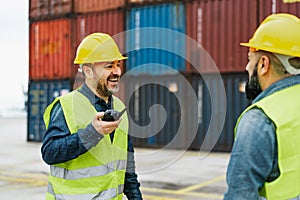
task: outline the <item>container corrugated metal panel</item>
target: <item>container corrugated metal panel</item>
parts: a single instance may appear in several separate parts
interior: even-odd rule
[[[200,116],[198,133],[194,141],[191,146],[191,150],[192,149],[210,150],[210,146],[214,145],[215,138],[218,137],[217,143],[216,143],[212,151],[219,151],[226,152],[231,151],[234,139],[234,128],[238,117],[242,112],[250,103],[247,99],[244,93],[241,92],[241,89],[248,78],[248,74],[244,73],[242,74],[223,74],[222,77],[223,81],[220,81],[216,76],[212,74],[208,75],[205,82],[199,75],[190,75],[191,83],[200,100],[199,104],[201,104],[202,111]],[[208,127],[211,122],[215,126],[219,126],[219,122],[216,118],[212,118],[213,122],[210,121],[212,113],[211,106],[212,106],[211,99],[210,95],[220,96],[219,85],[224,83],[226,94],[226,105],[224,105],[224,101],[220,98],[214,105],[218,105],[218,109],[221,110],[226,107],[226,116],[225,121],[222,132],[220,136],[216,132],[212,131],[208,133]],[[204,145],[203,141],[206,136],[209,142]],[[212,88],[212,93],[208,93],[208,87]]]
[[[42,21],[34,22],[30,24],[30,44],[29,73],[29,79],[35,80],[52,79],[63,79],[70,78],[74,76],[74,69],[71,60],[73,57],[73,48],[71,48],[71,34],[73,34],[71,31],[71,19],[60,19],[58,20]]]
[[[201,1],[200,0],[187,3],[187,35],[189,36],[199,43],[210,55],[216,64],[221,73],[228,72],[244,72],[247,61],[247,48],[243,48],[240,46],[240,42],[247,41],[252,34],[254,29],[257,27],[257,1],[247,0],[217,0]],[[197,50],[193,49],[189,46],[187,46],[187,52],[189,60],[193,57],[194,59],[199,57]],[[205,63],[195,67],[200,68],[201,72],[213,72]],[[189,64],[187,66],[187,71],[194,71],[194,67]]]
[[[125,88],[126,99],[124,102],[129,104],[129,113],[133,121],[130,121],[130,132],[134,146],[143,147],[156,147],[154,148],[169,146],[165,148],[172,148],[183,149],[188,145],[186,141],[186,131],[182,131],[185,129],[179,127],[180,121],[180,117],[184,114],[180,112],[185,112],[185,109],[181,108],[180,102],[176,96],[177,95],[183,97],[186,91],[182,81],[177,81],[179,76],[175,75],[156,76],[146,75],[139,76],[129,76],[123,77]],[[164,107],[166,116],[166,122],[164,116],[159,110],[154,110],[150,119],[149,114],[150,108],[157,104]],[[139,126],[150,126],[147,130],[142,131],[135,126],[131,126],[133,122]],[[156,132],[154,132],[156,128]]]
[[[296,17],[300,17],[300,2],[288,3],[286,3],[282,2],[284,1],[276,0],[276,5],[275,12],[278,13],[288,13],[298,16]]]
[[[259,8],[258,25],[269,15],[272,14],[272,5],[276,6],[275,5],[272,0],[259,0]],[[256,28],[255,26],[252,31],[252,35],[253,34]],[[274,6],[273,9],[275,8]],[[275,13],[275,10],[274,11]]]
[[[211,74],[206,76],[205,82],[201,75],[189,74],[185,74],[185,80],[189,83],[191,87],[186,87],[184,80],[179,79],[177,75],[152,76],[146,75],[126,77],[124,81],[126,86],[126,101],[129,105],[129,112],[135,124],[142,126],[146,126],[150,124],[155,127],[150,130],[150,132],[157,127],[161,127],[163,122],[163,118],[161,113],[155,111],[150,122],[149,112],[151,106],[158,104],[164,107],[167,115],[167,119],[162,129],[158,133],[148,138],[147,131],[142,131],[134,126],[130,126],[130,133],[139,137],[131,137],[135,146],[144,147],[153,147],[158,148],[165,147],[172,141],[173,143],[167,147],[181,149],[193,149],[210,150],[211,146],[213,151],[220,151],[227,152],[231,150],[234,136],[233,130],[237,119],[240,114],[249,104],[244,93],[240,92],[240,87],[244,84],[248,77],[246,73],[242,74],[226,74],[222,75],[222,79],[218,79],[216,75]],[[209,95],[214,95],[216,102],[213,104],[218,106],[213,113],[214,116],[211,123],[210,121],[212,113],[211,104],[212,97]],[[222,93],[220,84],[224,84],[227,102],[220,98]],[[227,107],[227,110],[224,125],[218,118]],[[187,92],[190,88],[196,96],[196,104],[191,100],[192,96]],[[210,122],[213,128],[207,133]],[[177,98],[183,95],[185,102]],[[217,132],[217,127],[221,127],[222,132]],[[209,86],[211,93],[207,90]],[[180,122],[182,127],[179,129]],[[134,91],[132,94],[128,91]],[[206,143],[203,143],[205,137]],[[185,101],[188,99],[192,101]],[[148,84],[150,82],[154,83]]]
[[[30,19],[35,18],[41,18],[45,17],[49,15],[49,4],[48,0],[30,0],[29,13],[29,15]]]
[[[170,0],[127,0],[127,4],[130,6],[140,5],[142,6],[149,5],[153,4],[152,5],[166,2],[170,2],[174,3],[179,1],[177,0],[178,1]]]
[[[120,8],[125,6],[126,0],[75,0],[75,12],[78,13],[85,13],[98,12],[106,10],[115,9]]]
[[[128,70],[148,64],[146,67],[138,69],[135,73],[138,74],[161,74],[165,72],[161,66],[160,66],[148,65],[152,63],[155,63],[167,66],[178,71],[185,71],[185,59],[173,53],[177,51],[182,51],[185,57],[185,40],[180,40],[173,34],[165,33],[152,29],[148,31],[143,31],[138,28],[150,28],[148,27],[164,28],[185,34],[185,6],[181,3],[176,3],[174,4],[163,4],[152,6],[147,6],[130,9],[127,15],[127,20],[126,29],[130,31],[126,42],[126,49],[129,57],[126,63],[127,69]],[[172,52],[168,52],[160,48],[160,44],[168,48],[174,51]],[[155,45],[155,48],[145,48],[148,44]]]
[[[89,14],[79,15],[76,18],[76,46],[78,46],[82,39],[89,34],[95,32],[103,32],[108,34],[112,36],[123,32],[125,27],[124,22],[125,24],[125,15],[124,11],[118,10],[115,10],[111,11],[106,11],[98,13],[93,14]],[[121,52],[124,52],[124,36],[123,38],[119,37],[116,37],[115,40],[118,45]]]
[[[300,17],[300,2],[289,3],[285,3],[281,0],[259,0],[259,22],[261,22],[269,15],[273,13],[288,13],[298,16],[296,17]]]
[[[53,16],[57,15],[70,14],[72,13],[72,0],[50,0],[50,15],[55,15]]]
[[[27,119],[28,117],[27,124],[28,122],[27,131],[27,141],[33,141],[38,142],[42,141],[42,138],[45,131],[45,127],[43,119],[44,109],[57,97],[63,95],[69,92],[71,88],[69,80],[59,80],[55,81],[49,80],[47,81],[30,81],[28,89],[28,110]]]
[[[72,0],[31,0],[30,3],[29,11],[29,15],[30,19],[38,20],[45,19],[55,18],[64,16],[72,13]]]
[[[159,3],[165,0],[128,0],[128,3],[142,3],[140,4],[149,3]]]

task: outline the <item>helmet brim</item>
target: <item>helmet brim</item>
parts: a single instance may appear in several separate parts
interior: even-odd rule
[[[241,46],[250,47],[251,47],[249,43],[240,43]]]
[[[128,59],[128,57],[120,56],[120,57],[110,60],[104,60],[98,61],[100,60],[93,60],[95,61],[91,60],[88,62],[89,61],[85,61],[81,60],[81,61],[76,60],[75,59],[74,64],[82,64],[89,63],[104,62],[111,62],[117,60],[124,60]]]

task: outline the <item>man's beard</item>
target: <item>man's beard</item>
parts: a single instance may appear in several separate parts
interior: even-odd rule
[[[98,91],[96,92],[102,96],[108,97],[112,95],[114,92],[115,91],[109,90],[106,86],[99,84],[101,83],[98,83],[96,91]]]
[[[119,86],[118,84],[112,88],[109,89],[106,85],[102,85],[100,84],[102,83],[98,82],[96,92],[97,90],[97,93],[103,96],[109,97],[110,96],[114,94],[115,93],[119,92]]]
[[[253,100],[262,92],[261,88],[259,84],[257,73],[257,70],[258,62],[255,66],[253,73],[250,78],[251,79],[247,81],[245,89],[246,95],[247,98],[252,101]]]
[[[95,78],[95,82],[96,80],[97,82],[96,92],[100,95],[104,97],[108,97],[114,94],[115,93],[119,92],[119,84],[117,84],[114,88],[110,89],[106,85],[102,84],[101,84],[100,80],[97,75]],[[117,75],[110,75],[112,76],[108,77],[106,81],[108,82],[108,79],[111,78],[115,78],[115,77],[119,78],[119,76]]]

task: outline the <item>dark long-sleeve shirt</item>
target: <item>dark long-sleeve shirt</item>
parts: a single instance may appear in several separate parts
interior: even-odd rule
[[[104,137],[99,134],[90,123],[86,128],[79,130],[77,134],[71,134],[66,123],[65,117],[61,106],[58,101],[54,106],[51,112],[50,117],[50,122],[48,128],[45,133],[43,139],[43,143],[41,149],[42,157],[45,162],[50,165],[65,162],[76,158],[98,144],[98,142]],[[127,167],[125,175],[125,180],[124,193],[128,199],[132,199],[136,200],[143,199],[139,188],[140,184],[137,179],[137,175],[135,172],[134,149],[129,136],[128,137],[128,154]],[[110,96],[108,104],[102,99],[98,97],[84,84],[79,90],[82,94],[88,98],[98,112],[104,111],[108,109],[112,109],[112,102],[113,100]],[[111,133],[110,137],[112,141],[115,133]]]

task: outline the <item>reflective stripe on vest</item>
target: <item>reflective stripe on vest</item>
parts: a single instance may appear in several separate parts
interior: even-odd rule
[[[297,197],[300,193],[300,111],[300,84],[298,84],[287,88],[274,93],[266,97],[247,108],[241,115],[238,120],[235,131],[242,116],[249,110],[256,107],[262,109],[265,114],[272,120],[276,127],[276,134],[278,150],[278,165],[280,173],[278,178],[271,182],[266,182],[263,188],[259,191],[260,195],[272,200],[273,199],[288,199]]]
[[[87,178],[95,176],[101,176],[106,175],[116,170],[126,170],[126,166],[127,162],[126,160],[117,160],[119,161],[109,163],[101,166],[95,166],[87,168],[72,170],[70,170],[52,165],[50,167],[50,175],[58,178],[62,178],[68,180],[72,180],[76,179]]]
[[[300,200],[300,194],[299,196],[293,198],[287,199],[290,200]],[[268,200],[264,197],[259,197],[259,200]]]
[[[128,122],[127,113],[123,113],[121,122],[115,131],[113,143],[111,141],[109,135],[105,135],[99,142],[97,145],[85,153],[74,159],[66,162],[50,166],[49,184],[52,188],[48,190],[47,199],[71,198],[75,197],[79,199],[87,199],[91,197],[96,199],[104,197],[110,197],[112,196],[117,199],[122,199],[123,188],[127,161]],[[45,111],[44,118],[46,126],[47,128],[48,126],[50,118],[50,114],[54,104],[59,100],[65,116],[66,122],[71,134],[77,134],[79,129],[84,129],[91,121],[97,112],[94,107],[87,98],[77,91],[74,91],[64,96],[57,98],[53,103],[49,105]],[[119,99],[113,96],[113,108],[116,110],[121,111],[125,106]]]
[[[56,200],[85,200],[90,199],[97,200],[112,199],[117,198],[122,195],[124,188],[124,184],[120,185],[118,185],[118,189],[116,188],[112,188],[101,192],[96,194],[55,194],[52,189],[51,184],[48,184],[48,190],[47,192]]]

